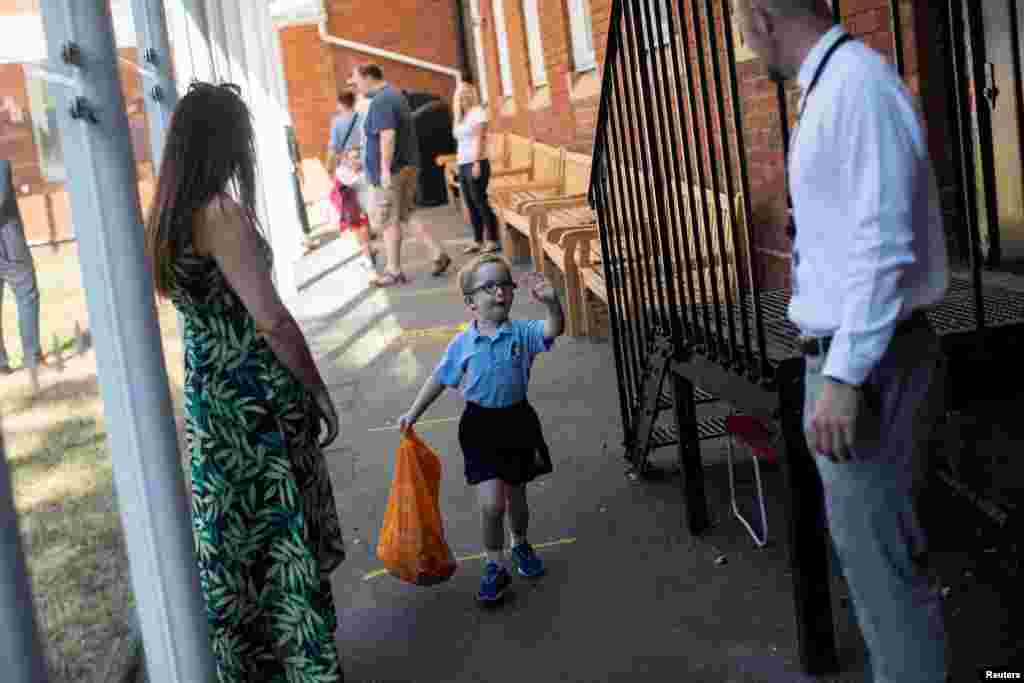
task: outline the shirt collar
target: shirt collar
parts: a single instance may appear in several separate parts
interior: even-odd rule
[[[507,320],[498,328],[497,333],[493,338],[486,337],[479,332],[477,328],[477,322],[475,319],[468,327],[466,331],[470,341],[474,343],[482,339],[485,340],[497,339],[506,334],[511,334],[512,332],[511,320]]]
[[[818,67],[833,44],[847,33],[842,26],[837,24],[821,37],[805,58],[798,72],[798,83],[802,91],[806,92]]]

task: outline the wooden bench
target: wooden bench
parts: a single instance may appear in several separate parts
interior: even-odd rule
[[[740,289],[734,247],[731,243],[730,213],[735,212],[738,230],[742,233],[746,228],[742,197],[739,193],[730,201],[726,195],[719,193],[725,229],[726,245],[720,245],[714,219],[710,228],[704,225],[702,206],[697,208],[698,235],[687,235],[690,246],[690,267],[671,258],[677,288],[687,306],[713,301],[715,284],[719,300],[724,300],[728,290],[735,300]],[[597,324],[592,306],[587,305],[588,299],[595,297],[607,305],[609,300],[606,275],[609,270],[603,262],[599,239],[591,238],[580,245],[579,266],[580,306],[584,317],[580,327],[581,333],[594,337]],[[630,315],[639,315],[641,307],[650,303],[641,302],[642,292],[635,292],[631,286],[617,286],[616,293],[621,298],[620,307]],[[612,264],[619,274],[618,280],[623,280],[631,267],[639,267],[644,261],[653,265],[656,257],[661,264],[661,256],[650,253],[645,249],[635,256],[636,263],[625,262]],[[693,199],[707,203],[710,211],[714,210],[714,193],[710,190],[694,188]],[[693,251],[695,239],[701,243],[702,267],[698,274]],[[627,239],[627,233],[617,235],[613,232],[608,239]],[[685,190],[684,204],[689,206],[689,193]],[[650,233],[651,238],[657,241],[656,233]],[[651,222],[645,219],[644,226],[650,226]],[[654,244],[654,251],[658,251],[660,245]],[[618,230],[620,226],[613,226],[610,230]],[[643,241],[637,240],[642,247]]]
[[[456,154],[437,155],[434,163],[443,168],[448,199],[452,205],[459,205],[461,201],[461,192]],[[509,165],[509,146],[505,133],[498,133],[488,133],[487,137],[488,157],[491,163],[492,171],[507,169]]]

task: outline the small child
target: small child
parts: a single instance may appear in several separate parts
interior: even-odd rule
[[[532,275],[530,289],[534,297],[548,307],[546,320],[509,320],[509,314],[516,286],[507,260],[490,252],[474,259],[459,273],[458,284],[475,321],[452,340],[438,366],[422,388],[409,411],[398,420],[402,432],[414,423],[447,387],[458,388],[467,403],[459,424],[459,442],[464,455],[466,483],[476,487],[482,516],[483,538],[486,555],[485,571],[477,597],[482,603],[499,601],[512,580],[503,564],[504,518],[508,516],[511,535],[511,555],[519,575],[530,578],[540,576],[545,569],[527,539],[529,515],[525,485],[536,477],[552,470],[538,415],[527,400],[527,388],[534,355],[549,350],[564,328],[563,309],[550,283],[541,275]]]

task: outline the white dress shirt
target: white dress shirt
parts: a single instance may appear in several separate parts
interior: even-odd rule
[[[941,301],[948,286],[949,274],[939,197],[923,131],[910,96],[896,71],[876,52],[856,40],[838,47],[809,96],[806,89],[829,48],[845,33],[838,25],[823,36],[805,59],[797,76],[807,102],[793,137],[789,165],[792,200],[797,234],[794,246],[793,294],[788,315],[804,335],[833,337],[822,374],[853,384],[861,384],[881,358],[898,323],[916,309]]]

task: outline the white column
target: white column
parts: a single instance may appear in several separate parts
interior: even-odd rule
[[[165,5],[174,55],[175,76],[179,94],[183,94],[189,83],[193,80],[210,81],[213,73],[213,57],[210,46],[208,22],[202,0],[173,0]]]
[[[50,62],[78,85],[57,92],[60,131],[68,172],[68,187],[79,246],[84,287],[93,334],[116,488],[150,679],[153,683],[207,683],[215,677],[205,610],[199,588],[188,505],[149,268],[146,264],[135,168],[117,63],[112,23],[107,0],[41,0]],[[61,49],[69,39],[80,47],[80,67],[61,66]],[[93,116],[72,118],[69,112],[74,95],[83,97]]]
[[[147,117],[154,176],[158,174],[169,122],[178,98],[178,93],[171,67],[171,52],[163,0],[132,0],[132,10],[137,38],[138,62],[142,68],[142,80]]]
[[[0,632],[4,633],[0,640],[0,665],[5,683],[47,683],[49,679],[42,641],[36,620],[30,580],[27,571],[6,457],[0,435]]]
[[[225,61],[230,65],[231,79],[243,87],[243,97],[251,108],[255,123],[258,170],[257,211],[273,249],[275,283],[282,298],[286,301],[298,295],[295,266],[301,255],[302,230],[295,209],[290,158],[284,129],[289,120],[286,100],[281,90],[283,68],[280,62],[280,48],[275,46],[278,39],[272,28],[268,3],[248,0],[206,0],[207,16],[212,27],[213,50],[215,54],[223,52]]]

